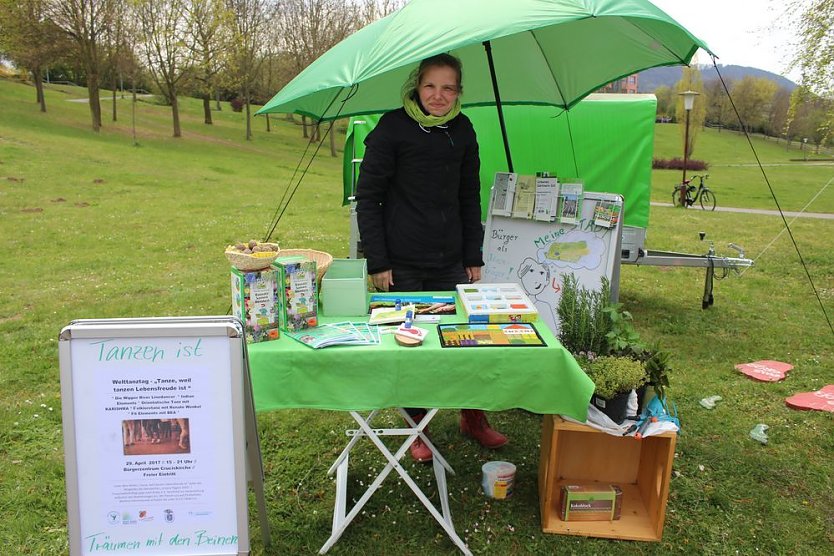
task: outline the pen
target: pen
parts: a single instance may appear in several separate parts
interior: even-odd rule
[[[634,423],[627,428],[625,432],[622,433],[622,436],[626,436],[630,434],[632,432],[637,429],[640,424],[640,422],[639,421]]]
[[[642,438],[649,424],[652,423],[658,422],[658,417],[652,416],[643,422],[635,435],[635,438],[640,439]]]

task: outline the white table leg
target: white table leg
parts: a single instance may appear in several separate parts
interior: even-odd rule
[[[425,444],[429,447],[433,454],[433,461],[439,461],[446,471],[453,475],[456,474],[451,466],[439,452],[425,433],[421,431],[426,428],[424,426],[420,428],[420,437]],[[397,409],[403,417],[413,428],[417,428],[418,426],[409,414],[402,408]],[[438,409],[432,409],[432,419],[437,410]],[[424,420],[429,417],[428,412],[424,418]]]
[[[330,537],[320,550],[320,554],[326,553],[338,540],[347,527],[393,469],[410,488],[455,544],[464,554],[471,556],[471,552],[457,534],[452,523],[448,500],[448,493],[445,475],[447,469],[453,473],[451,467],[428,440],[422,432],[438,411],[432,408],[418,425],[404,411],[400,410],[413,429],[371,429],[370,422],[377,412],[372,412],[366,419],[356,412],[349,412],[360,427],[334,465],[337,470],[337,491],[332,533]],[[360,436],[367,436],[388,461],[386,465],[347,515],[345,515],[347,492],[346,476],[347,472],[348,453]],[[442,510],[442,515],[408,474],[399,462],[411,444],[419,436],[425,440],[433,453],[433,464]],[[405,440],[393,455],[379,437],[388,435],[406,436]]]
[[[341,453],[328,470],[327,475],[330,476],[335,472],[337,467],[341,464],[342,460],[347,458],[350,451],[359,439],[361,436],[353,436]],[[374,419],[378,412],[378,410],[373,410],[365,420],[369,423]]]

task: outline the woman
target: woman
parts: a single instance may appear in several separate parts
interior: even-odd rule
[[[362,246],[374,285],[378,291],[437,291],[454,290],[457,284],[477,281],[481,278],[483,232],[481,220],[478,143],[471,121],[460,112],[462,70],[460,61],[447,53],[424,59],[403,87],[403,108],[385,114],[365,141],[366,149],[357,186],[357,215]],[[477,440],[485,447],[496,448],[505,445],[508,439],[490,427],[482,410],[461,410],[461,431]],[[431,450],[418,438],[411,446],[411,456],[420,461],[431,461]],[[408,413],[419,422],[426,410],[409,408]]]

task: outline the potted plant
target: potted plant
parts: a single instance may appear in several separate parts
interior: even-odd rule
[[[599,290],[589,290],[581,285],[571,273],[563,279],[562,294],[558,308],[560,323],[559,341],[570,351],[598,387],[591,403],[601,409],[606,405],[606,414],[618,423],[622,422],[621,411],[627,411],[628,394],[632,388],[637,390],[637,415],[641,414],[647,387],[652,385],[654,394],[661,400],[665,400],[665,389],[669,384],[669,353],[663,350],[656,344],[649,348],[642,341],[632,322],[632,316],[621,303],[611,303],[609,283],[603,278]],[[632,386],[622,385],[620,390],[613,392],[607,387],[608,378],[602,375],[623,375],[623,368],[627,368],[630,374]],[[599,355],[625,360],[616,364],[605,361],[605,369],[599,367],[595,379],[592,364]],[[609,414],[607,409],[613,396],[615,411]],[[638,366],[643,375],[638,377]]]
[[[608,280],[604,277],[601,282],[601,287],[597,290],[589,290],[579,284],[574,274],[566,274],[562,286],[562,293],[557,310],[560,323],[559,340],[566,349],[576,356],[581,352],[593,354],[600,354],[607,353],[606,346],[607,342],[606,337],[610,330],[610,319],[606,314],[604,310],[610,302],[610,289]]]
[[[656,397],[665,405],[665,390],[669,385],[669,378],[668,374],[671,369],[669,361],[671,356],[670,353],[661,349],[658,344],[654,344],[653,346],[645,351],[645,356],[643,360],[644,367],[647,377],[646,385],[651,386]],[[645,401],[638,397],[638,402]]]
[[[632,389],[637,389],[645,383],[647,376],[642,363],[630,357],[606,355],[592,358],[586,358],[580,364],[595,385],[595,391],[590,402],[617,424],[621,424],[627,417],[628,398]]]

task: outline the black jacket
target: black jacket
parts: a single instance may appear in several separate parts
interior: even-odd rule
[[[426,269],[443,267],[459,262],[466,266],[483,266],[482,253],[483,232],[481,220],[478,143],[470,120],[461,113],[444,127],[423,128],[401,109],[384,114],[376,127],[365,140],[366,149],[357,186],[357,217],[363,250],[368,262],[368,272],[373,274],[401,266]]]

